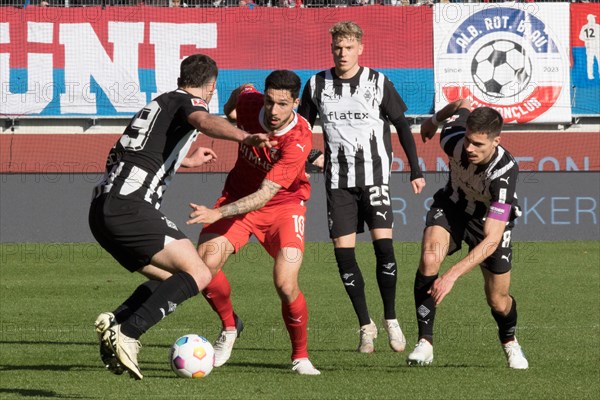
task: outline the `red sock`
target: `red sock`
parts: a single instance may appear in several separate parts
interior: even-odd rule
[[[202,292],[202,293],[212,308],[219,316],[222,322],[223,329],[235,327],[235,319],[230,296],[231,294],[231,288],[227,278],[222,270],[215,275],[211,281]]]
[[[282,303],[282,315],[292,343],[292,360],[300,358],[308,358],[307,345],[307,331],[308,313],[306,301],[301,291],[295,301],[289,304]]]

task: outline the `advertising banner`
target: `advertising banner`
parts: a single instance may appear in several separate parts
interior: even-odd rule
[[[584,4],[576,3],[571,5],[571,39],[572,65],[571,76],[572,82],[573,114],[588,115],[600,114],[600,5],[592,3]]]
[[[0,55],[1,115],[79,116],[83,115],[106,116],[132,115],[159,94],[175,89],[181,60],[190,54],[203,53],[215,58],[220,69],[216,95],[210,105],[211,112],[220,113],[229,93],[239,85],[250,82],[261,88],[268,73],[275,69],[291,69],[298,73],[304,83],[313,73],[332,67],[331,38],[328,31],[337,21],[354,20],[364,29],[362,63],[387,74],[409,106],[408,115],[431,114],[433,93],[432,10],[427,7],[372,7],[296,9],[268,7],[198,8],[121,7],[53,8],[28,7],[24,9],[3,7],[0,17]]]
[[[470,98],[475,106],[489,106],[498,110],[507,122],[525,123],[530,122],[566,122],[571,120],[569,61],[569,25],[564,22],[569,14],[569,3],[510,3],[497,4],[479,3],[458,3],[436,4],[434,8],[434,62],[436,95],[434,108],[439,109],[449,102],[461,98]]]

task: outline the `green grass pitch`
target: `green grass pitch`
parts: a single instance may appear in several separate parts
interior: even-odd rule
[[[497,340],[495,324],[485,301],[481,273],[476,270],[460,279],[437,311],[434,365],[426,368],[407,368],[404,353],[393,353],[388,346],[385,332],[380,333],[374,354],[356,354],[358,338],[356,319],[338,276],[330,243],[308,243],[300,281],[309,305],[309,349],[313,362],[323,373],[317,377],[297,376],[291,372],[289,340],[281,318],[279,301],[272,285],[272,260],[254,243],[233,257],[224,269],[232,282],[234,307],[247,325],[228,364],[200,380],[178,378],[170,371],[166,356],[171,343],[182,334],[197,333],[214,340],[220,330],[217,317],[201,296],[182,304],[176,312],[142,337],[143,346],[139,358],[145,380],[137,381],[105,371],[99,360],[93,322],[99,312],[113,310],[143,279],[135,274],[128,274],[95,244],[0,244],[0,399],[48,398],[85,399],[116,398],[172,399],[181,398],[216,399],[577,399],[600,399],[600,242],[515,242],[512,292],[519,304],[519,323],[517,335],[529,359],[529,371],[509,371]],[[396,255],[399,266],[397,302],[398,317],[408,340],[408,351],[415,344],[416,328],[412,295],[412,287],[420,246],[415,243],[396,243]],[[356,251],[366,282],[370,311],[376,323],[381,320],[382,308],[375,280],[371,243],[361,243]],[[458,259],[452,255],[444,266]]]

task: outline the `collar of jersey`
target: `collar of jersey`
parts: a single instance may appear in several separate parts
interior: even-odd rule
[[[282,130],[276,131],[274,132],[274,136],[279,137],[277,136],[282,136],[289,132],[297,123],[298,121],[298,117],[296,112],[294,110],[294,117],[292,121],[284,128]],[[270,132],[270,129],[266,126],[264,124],[264,107],[262,107],[259,113],[259,122],[261,126],[265,131],[266,132]]]

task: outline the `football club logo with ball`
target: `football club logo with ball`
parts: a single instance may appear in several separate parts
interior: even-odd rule
[[[546,22],[535,14],[518,8],[494,6],[477,11],[467,5],[462,5],[462,16],[454,24],[444,18],[444,8],[438,7],[436,18],[441,18],[441,28],[436,28],[437,53],[435,63],[436,82],[444,98],[438,98],[440,106],[459,98],[469,98],[475,107],[488,106],[496,109],[502,114],[506,122],[526,123],[534,120],[557,122],[570,119],[569,102],[569,64],[560,40]],[[562,102],[567,102],[562,117],[544,116],[551,108],[562,108]],[[440,40],[440,33],[445,38]]]

